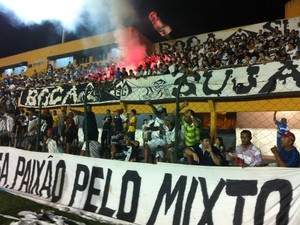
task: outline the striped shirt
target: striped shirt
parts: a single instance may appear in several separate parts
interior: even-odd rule
[[[184,129],[184,133],[185,145],[188,147],[193,146],[195,144],[200,142],[200,128],[198,127],[193,123],[190,125],[184,120],[184,117],[182,117],[182,121],[181,119]]]
[[[243,161],[251,167],[257,166],[261,166],[262,164],[262,157],[260,149],[255,146],[251,143],[248,147],[247,149],[244,149],[242,144],[236,147],[236,157],[240,157],[238,158],[245,160]]]

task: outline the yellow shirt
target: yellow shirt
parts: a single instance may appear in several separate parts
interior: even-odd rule
[[[132,116],[129,121],[128,133],[129,132],[135,132],[136,130],[137,117],[136,116]]]
[[[53,128],[58,127],[59,118],[58,115],[54,115],[56,116],[53,116]]]

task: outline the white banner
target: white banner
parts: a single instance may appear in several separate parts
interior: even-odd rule
[[[123,88],[123,93],[120,101],[136,101],[172,99],[176,98],[179,82],[183,83],[180,93],[181,98],[210,99],[220,98],[233,100],[244,99],[247,97],[264,99],[273,95],[285,97],[299,95],[300,87],[300,60],[294,60],[292,61],[286,61],[284,64],[277,62],[268,63],[264,65],[255,65],[248,67],[229,68],[216,70],[200,71],[191,76],[187,76],[179,73],[174,77],[170,75],[151,76],[146,79],[130,80],[125,80],[122,87],[131,87],[129,91],[124,91],[130,88]]]
[[[66,154],[53,154],[33,152],[6,147],[1,147],[0,152],[0,186],[7,189],[12,189],[24,195],[31,195],[38,199],[42,199],[49,202],[76,208],[137,224],[172,224],[176,225],[199,224],[220,224],[224,225],[231,224],[297,224],[300,220],[300,195],[300,169],[268,167],[257,168],[223,167],[206,167],[161,163],[156,165],[124,162],[113,160],[98,159]]]

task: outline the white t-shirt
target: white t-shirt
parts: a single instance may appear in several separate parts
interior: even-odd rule
[[[6,128],[8,132],[12,132],[13,131],[14,123],[15,123],[13,117],[6,113],[4,115],[6,118]]]
[[[121,118],[123,123],[127,122],[128,118],[127,119],[126,115],[122,114],[120,114],[120,118]]]
[[[57,150],[57,144],[55,140],[51,138],[48,138],[46,142],[48,151],[50,153],[58,153]]]
[[[164,120],[157,117],[156,117],[154,121],[154,127],[158,127],[164,125]],[[152,139],[160,138],[160,130],[155,130],[157,131],[152,131],[151,136]]]

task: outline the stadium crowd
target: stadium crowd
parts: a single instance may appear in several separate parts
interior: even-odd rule
[[[144,122],[143,131],[143,143],[139,143],[135,136],[137,119],[135,110],[131,111],[129,117],[120,109],[111,114],[110,109],[100,125],[96,123],[95,114],[89,105],[87,114],[83,122],[83,128],[88,130],[84,135],[84,142],[79,144],[78,137],[80,112],[68,107],[62,107],[60,115],[56,110],[43,109],[40,116],[37,111],[31,109],[26,111],[18,107],[18,99],[22,90],[29,88],[38,88],[47,86],[68,85],[74,85],[91,82],[116,84],[120,80],[145,78],[149,76],[168,74],[175,76],[179,73],[192,75],[196,72],[230,67],[247,66],[277,61],[282,63],[287,60],[300,60],[300,40],[299,31],[286,29],[283,34],[277,26],[273,32],[264,32],[260,30],[257,35],[234,37],[228,42],[211,36],[203,43],[197,39],[194,44],[188,47],[178,46],[164,49],[159,53],[155,53],[145,58],[144,64],[138,66],[135,70],[120,66],[116,63],[109,63],[105,65],[99,62],[90,63],[86,65],[75,66],[70,63],[66,68],[54,69],[50,64],[47,71],[36,72],[28,77],[25,72],[18,75],[11,74],[0,82],[1,111],[0,130],[0,145],[45,152],[61,152],[74,154],[87,155],[109,159],[116,159],[119,155],[125,161],[137,161],[141,160],[147,163],[154,163],[160,161],[176,162],[175,141],[175,121],[174,112],[166,112],[166,109],[160,106],[155,106],[149,102],[145,103],[153,110],[153,116]],[[192,109],[187,109],[182,115],[180,122],[182,129],[181,151],[178,156],[186,159],[186,163],[205,165],[227,165],[229,155],[225,152],[225,147],[220,137],[212,139],[206,134],[201,134],[201,122]],[[252,136],[251,131],[245,130],[241,133],[241,145],[237,146],[235,158],[230,164],[238,166],[259,166],[263,164],[260,150],[251,142]],[[299,154],[293,145],[295,138],[292,132],[288,131],[282,135],[282,145],[272,149],[279,166],[288,166],[299,167]],[[288,158],[285,152],[293,149],[293,159]],[[103,127],[99,143],[98,127]],[[180,109],[186,108],[189,104],[185,102]],[[88,154],[85,149],[89,149]]]

